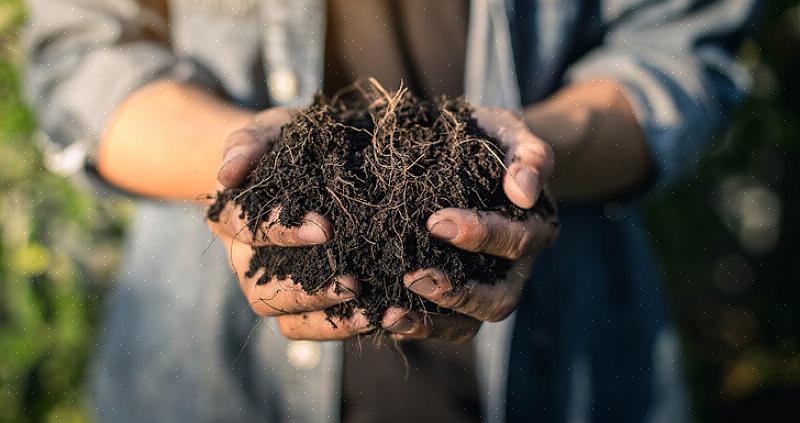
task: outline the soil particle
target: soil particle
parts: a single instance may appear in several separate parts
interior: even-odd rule
[[[243,187],[221,191],[207,214],[216,221],[225,202],[233,201],[241,206],[249,228],[253,231],[267,220],[271,210],[279,208],[278,222],[289,227],[299,226],[308,212],[317,212],[331,220],[335,233],[329,244],[308,247],[256,247],[248,273],[249,278],[265,270],[257,283],[268,283],[273,276],[280,279],[290,277],[310,293],[329,287],[337,275],[353,275],[360,283],[360,292],[356,299],[327,310],[329,316],[348,317],[354,308],[363,308],[372,324],[380,322],[383,312],[390,306],[441,311],[403,286],[404,273],[423,268],[440,268],[447,274],[457,289],[469,279],[489,284],[503,279],[511,262],[491,256],[460,250],[432,237],[426,227],[427,218],[437,210],[450,207],[498,212],[512,219],[525,220],[530,213],[511,204],[501,188],[504,154],[499,142],[486,134],[471,116],[472,109],[464,99],[441,98],[431,101],[420,100],[406,90],[388,93],[375,82],[358,85],[332,98],[318,96],[311,106],[298,112],[262,158]],[[550,214],[554,212],[551,202],[543,195],[531,213]]]

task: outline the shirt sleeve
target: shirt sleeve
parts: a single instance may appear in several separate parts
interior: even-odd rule
[[[125,98],[139,87],[159,79],[179,80],[216,88],[215,79],[199,65],[188,59],[178,57],[167,44],[149,35],[159,24],[166,29],[166,23],[135,0],[28,0],[29,24],[24,38],[27,52],[26,92],[37,114],[41,131],[46,163],[51,170],[66,175],[73,174],[87,167],[92,167],[96,146],[113,111]]]
[[[655,190],[664,190],[695,166],[708,142],[725,124],[734,106],[740,102],[749,84],[749,76],[735,61],[735,49],[752,22],[757,0],[679,0],[657,1],[606,0],[600,3],[600,12],[607,27],[603,44],[583,57],[567,70],[567,81],[572,82],[606,78],[613,78],[622,84],[646,138],[656,169]]]

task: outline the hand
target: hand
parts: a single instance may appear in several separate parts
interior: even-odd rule
[[[394,308],[388,310],[382,326],[400,339],[439,338],[456,342],[466,342],[476,335],[482,321],[500,321],[509,316],[517,306],[525,284],[530,275],[535,256],[557,238],[559,230],[557,215],[544,216],[532,212],[526,221],[512,221],[497,213],[477,212],[463,209],[449,208],[435,212],[428,220],[427,225],[433,236],[464,250],[489,254],[514,261],[506,279],[494,284],[470,280],[463,286],[455,289],[445,273],[438,269],[421,269],[404,275],[404,282],[407,288],[442,307],[453,310],[456,314],[449,316],[436,316]],[[553,171],[553,155],[549,146],[530,132],[523,121],[507,110],[480,108],[473,113],[479,125],[488,133],[500,140],[506,151],[507,172],[503,180],[503,189],[510,200],[519,207],[530,208],[535,204],[545,183]]]
[[[289,228],[275,223],[279,210],[271,210],[269,219],[253,234],[241,217],[241,208],[229,202],[220,214],[218,222],[208,221],[209,226],[224,244],[229,255],[231,266],[238,279],[240,287],[254,312],[261,316],[276,316],[282,334],[292,339],[313,339],[317,340],[342,339],[373,330],[363,313],[357,310],[348,320],[334,319],[335,327],[327,319],[324,309],[352,299],[358,294],[358,283],[351,277],[343,276],[337,278],[325,288],[314,293],[307,293],[297,284],[290,280],[278,280],[274,278],[265,284],[257,284],[258,279],[263,275],[264,268],[252,277],[246,276],[253,253],[252,247],[272,245],[287,247],[305,246],[323,244],[332,238],[333,230],[329,221],[317,213],[306,214],[304,223],[300,227]],[[226,143],[223,163],[218,173],[218,180],[225,187],[236,187],[243,183],[268,148],[280,134],[280,128],[292,119],[292,110],[274,107],[258,114],[248,126],[230,135]]]

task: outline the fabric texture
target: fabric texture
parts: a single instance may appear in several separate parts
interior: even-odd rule
[[[463,80],[469,0],[447,0],[432,2],[425,0],[328,0],[324,92],[331,95],[358,77],[373,76],[390,90],[397,89],[401,83],[419,96],[432,97],[441,95],[458,96],[463,94]]]
[[[352,84],[355,80],[373,76],[389,91],[405,86],[419,95],[430,97],[441,95],[458,96],[462,94],[468,5],[468,0],[440,0],[434,3],[423,0],[327,0],[327,13],[324,93],[333,95]],[[440,421],[479,422],[481,413],[477,384],[474,353],[472,344],[455,345],[434,341],[412,341],[397,344],[387,339],[379,342],[371,337],[351,339],[343,343],[342,398],[342,422],[347,423],[426,421]]]

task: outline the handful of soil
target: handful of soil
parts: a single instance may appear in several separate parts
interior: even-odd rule
[[[503,279],[512,263],[496,257],[463,251],[432,237],[426,227],[427,218],[437,210],[450,207],[498,212],[512,219],[526,220],[528,212],[512,204],[503,193],[504,154],[497,141],[485,133],[471,116],[472,109],[465,100],[441,98],[433,101],[421,101],[405,89],[389,94],[375,81],[370,86],[357,85],[349,92],[330,99],[318,96],[312,105],[296,114],[291,122],[282,128],[279,137],[262,158],[244,186],[219,192],[216,202],[209,210],[209,219],[217,220],[225,202],[232,201],[242,207],[242,217],[254,234],[273,209],[280,208],[277,222],[288,227],[301,226],[305,214],[312,211],[328,217],[336,233],[328,244],[305,247],[255,247],[247,276],[252,277],[264,268],[259,284],[290,277],[310,293],[326,288],[338,275],[352,275],[360,284],[360,292],[356,299],[327,310],[329,316],[348,317],[355,308],[364,308],[371,323],[378,325],[386,309],[391,306],[431,310],[432,305],[404,287],[402,278],[405,273],[422,268],[440,268],[447,274],[456,288],[464,285],[468,278],[489,284]],[[532,213],[553,213],[552,204],[543,194]]]

